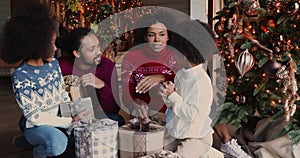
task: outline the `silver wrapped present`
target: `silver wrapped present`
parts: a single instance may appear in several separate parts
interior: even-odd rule
[[[108,119],[102,119],[100,120],[96,119],[92,119],[94,120],[84,121],[80,121],[79,124],[74,127],[75,147],[75,154],[77,158],[117,158],[118,156],[118,144],[117,140],[118,134],[118,123],[115,121]]]
[[[89,113],[89,115],[87,116],[94,118],[94,112],[91,98],[89,97],[85,97],[87,98],[81,98],[74,101],[66,102],[59,105],[60,106],[60,110],[61,116],[66,117],[72,117],[85,110],[86,109],[88,109]]]

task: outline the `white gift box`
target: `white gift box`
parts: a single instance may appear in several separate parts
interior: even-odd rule
[[[164,130],[165,130],[163,126],[158,125],[150,124],[150,128],[152,127],[151,126],[156,128],[156,130],[151,130],[147,132],[136,131],[130,128],[130,125],[125,125],[119,128],[119,142],[120,154],[120,158],[136,158],[147,155],[155,153],[158,153],[163,150]]]

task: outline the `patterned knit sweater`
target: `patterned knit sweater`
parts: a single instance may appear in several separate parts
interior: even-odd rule
[[[153,51],[146,46],[140,49],[128,52],[125,56],[122,63],[122,96],[123,102],[130,112],[134,109],[135,99],[137,98],[142,100],[146,102],[151,110],[165,112],[166,107],[161,97],[158,92],[160,84],[152,88],[149,92],[142,94],[136,93],[135,90],[137,83],[147,76],[151,75],[160,74],[164,75],[166,81],[173,81],[175,76],[174,70],[175,66],[174,52],[169,49],[165,49],[158,53]]]
[[[69,101],[70,99],[67,92],[65,91],[65,87],[58,61],[54,58],[50,63],[46,63],[42,66],[33,66],[26,64],[26,62],[20,65],[12,75],[12,81],[14,93],[16,97],[17,102],[27,120],[26,124],[26,128],[43,125],[49,125],[57,127],[67,128],[71,123],[72,118],[58,117],[59,106],[58,105],[63,102]]]

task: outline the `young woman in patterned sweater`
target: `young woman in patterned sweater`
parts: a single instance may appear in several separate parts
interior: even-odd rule
[[[68,138],[60,128],[68,128],[72,122],[78,120],[83,113],[72,118],[62,117],[58,116],[59,108],[59,104],[70,100],[66,91],[58,62],[54,57],[56,49],[55,43],[56,37],[56,28],[57,22],[55,17],[51,12],[47,5],[36,1],[28,1],[15,11],[5,24],[3,32],[3,39],[1,45],[1,58],[8,63],[23,62],[12,75],[11,79],[16,100],[25,118],[25,122],[24,135],[27,141],[34,146],[34,157],[44,157],[61,155],[66,149],[68,144]]]
[[[134,46],[124,57],[122,64],[122,96],[123,102],[132,116],[140,116],[147,117],[158,112],[165,112],[166,107],[158,93],[159,83],[166,81],[173,81],[175,75],[174,70],[174,65],[175,63],[173,50],[168,45],[171,38],[171,33],[168,29],[174,22],[169,14],[162,11],[158,11],[148,15],[144,15],[138,24],[134,34]],[[148,108],[150,112],[147,114]]]

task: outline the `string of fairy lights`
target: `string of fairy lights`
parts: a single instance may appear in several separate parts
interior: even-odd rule
[[[290,122],[285,129],[286,133],[291,132],[291,137],[294,129],[300,129],[298,126],[300,118],[299,106],[300,100],[298,88],[299,82],[300,49],[299,31],[300,27],[299,23],[300,17],[300,0],[224,0],[224,8],[213,18],[218,21],[214,24],[214,29],[217,35],[216,42],[223,59],[227,78],[227,88],[225,101],[222,106],[219,122],[233,122],[237,126],[245,126],[252,127],[252,123],[253,118],[259,118],[272,117],[277,118],[284,116],[286,122]],[[300,142],[300,138],[294,142]],[[300,135],[300,130],[296,134]]]
[[[132,18],[133,15],[139,17],[148,12],[146,11],[138,12],[136,15],[131,12],[133,8],[140,7],[144,6],[142,0],[44,0],[51,5],[50,6],[54,12],[58,17],[61,23],[65,26],[70,30],[77,26],[86,27],[90,27],[91,24],[95,22],[98,23],[113,14],[123,12],[124,14],[124,18]]]
[[[51,8],[58,18],[61,25],[69,31],[77,27],[85,27],[93,29],[98,35],[102,42],[105,46],[104,49],[108,45],[108,49],[112,49],[116,55],[118,45],[124,41],[119,40],[122,39],[126,41],[131,41],[126,38],[131,38],[131,35],[129,35],[134,27],[135,20],[146,14],[150,14],[152,10],[142,8],[143,4],[142,0],[43,0],[49,4]],[[102,23],[100,22],[109,18],[108,23]],[[111,42],[112,36],[116,39]],[[97,26],[101,24],[101,29]],[[111,55],[113,56],[109,58],[114,58],[115,55]],[[119,16],[112,16],[117,14]]]

